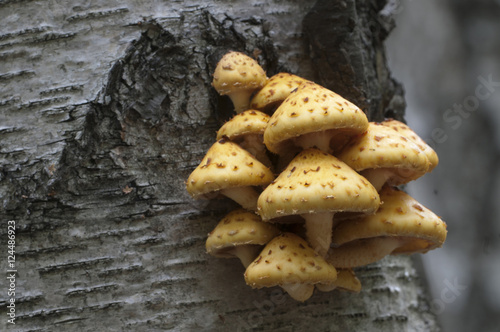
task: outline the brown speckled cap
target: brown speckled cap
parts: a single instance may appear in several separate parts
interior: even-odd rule
[[[272,116],[264,134],[264,142],[270,151],[280,154],[289,149],[299,145],[296,141],[306,134],[323,133],[327,136],[328,144],[335,151],[351,137],[365,131],[368,125],[368,121],[364,112],[355,105],[333,92],[317,84],[310,82],[305,82],[282,103]]]
[[[332,240],[334,245],[338,246],[361,239],[365,239],[377,237],[398,237],[402,239],[402,244],[392,253],[406,253],[425,252],[442,246],[446,238],[447,233],[446,224],[435,214],[404,192],[386,185],[380,192],[380,197],[383,203],[376,214],[362,217],[358,219],[346,221],[339,224],[334,230]]]
[[[224,136],[228,138],[233,141],[233,140],[237,141],[241,137],[245,135],[254,134],[263,135],[264,131],[268,124],[270,116],[264,113],[257,110],[247,110],[243,112],[236,115],[228,121],[218,130],[217,135],[217,140],[222,139]]]
[[[267,77],[265,72],[261,66],[255,60],[240,52],[229,52],[222,57],[217,66],[214,72],[212,85],[220,95],[229,95],[233,102],[236,112],[238,113],[247,109],[250,102],[251,94],[265,85],[267,81]]]
[[[391,178],[386,182],[392,185],[398,185],[403,184],[420,177],[428,171],[429,166],[429,162],[427,157],[414,142],[402,134],[390,127],[384,126],[370,121],[367,131],[361,135],[353,139],[342,151],[337,157],[355,170],[359,172],[369,169],[382,169],[392,171]]]
[[[239,209],[231,212],[224,217],[218,224],[212,232],[210,232],[206,242],[206,249],[209,254],[218,257],[224,257],[228,258],[234,256],[229,251],[236,246],[247,245],[264,245],[278,235],[280,231],[276,227],[271,224],[263,222],[259,216],[252,212],[243,209]]]
[[[223,139],[214,143],[205,156],[199,165],[190,175],[186,183],[186,190],[195,198],[205,198],[204,195],[223,189],[230,187],[261,186],[265,186],[271,182],[274,177],[272,172],[249,153],[233,142]]]
[[[251,107],[265,112],[269,112],[282,103],[290,94],[293,90],[299,87],[302,83],[307,81],[307,80],[298,76],[288,73],[279,73],[269,78],[265,86],[254,95],[250,103]]]
[[[309,246],[305,240],[292,233],[284,233],[270,241],[264,248],[261,253],[248,267],[245,273],[245,280],[247,284],[254,288],[269,287],[280,285],[293,284],[331,284],[336,280],[337,276],[336,269],[330,265]]]
[[[293,159],[285,170],[263,191],[258,200],[258,211],[264,221],[288,215],[327,212],[336,212],[347,211],[369,213],[374,213],[380,205],[379,195],[370,183],[344,163],[333,156],[315,149],[308,149],[303,151]]]
[[[430,164],[429,167],[428,172],[430,172],[438,165],[439,161],[438,155],[436,153],[423,139],[419,136],[407,125],[399,121],[392,119],[381,122],[382,125],[390,127],[397,131],[414,142],[420,149],[420,150],[424,152],[428,159]]]

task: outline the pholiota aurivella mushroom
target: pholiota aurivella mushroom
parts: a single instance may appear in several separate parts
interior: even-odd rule
[[[264,190],[258,198],[258,212],[264,221],[273,221],[273,219],[290,215],[299,215],[305,219],[306,235],[308,241],[314,249],[324,257],[330,247],[332,232],[334,225],[334,214],[338,212],[352,212],[372,214],[378,209],[380,202],[378,193],[369,182],[344,163],[333,156],[316,149],[308,149],[303,151],[294,158],[283,172],[268,186]]]
[[[280,232],[276,227],[271,224],[263,222],[259,216],[252,212],[242,209],[237,209],[227,214],[209,234],[206,243],[206,249],[208,253],[216,257],[227,258],[238,257],[245,268],[254,260],[261,251],[264,245],[277,236]]]
[[[436,248],[442,247],[447,235],[446,223],[439,217],[407,194],[400,190],[387,185],[380,191],[380,198],[384,202],[376,214],[341,222],[333,231],[332,242],[334,247],[330,249],[327,261],[337,267],[354,267],[368,264],[376,261],[390,254],[402,254],[425,253]]]
[[[420,177],[427,173],[430,165],[429,161],[425,153],[411,140],[399,132],[388,126],[385,126],[378,123],[370,122],[367,131],[351,140],[343,150],[338,154],[338,158],[357,171],[373,184],[374,187],[379,191],[385,183],[395,186],[407,183]]]
[[[196,169],[191,173],[186,182],[186,189],[191,196],[196,199],[203,198],[207,199],[214,198],[220,194],[228,197],[240,204],[244,209],[255,211],[259,192],[254,189],[254,187],[266,186],[275,178],[270,169],[258,161],[255,157],[235,143],[231,142],[226,139],[221,139],[214,143],[211,147]]]
[[[268,123],[270,116],[257,110],[247,110],[234,116],[219,129],[217,133],[217,140],[221,139],[225,137],[238,144],[253,155],[261,162],[268,167],[272,167],[271,162],[267,154],[267,150],[263,142],[263,134]]]
[[[297,88],[303,83],[309,81],[293,74],[281,72],[269,78],[265,86],[254,95],[250,103],[250,107],[256,109],[260,110],[271,115],[277,107]]]
[[[299,301],[305,301],[314,293],[314,285],[321,284],[330,285],[334,283],[337,277],[336,269],[331,265],[327,264],[326,261],[311,248],[304,239],[292,233],[284,233],[271,240],[264,248],[261,253],[248,267],[244,274],[246,283],[254,288],[280,286],[293,298]]]
[[[379,124],[390,127],[415,143],[420,149],[427,157],[429,161],[429,167],[428,172],[430,172],[439,164],[439,159],[437,153],[420,137],[407,125],[397,120],[391,119],[386,119]]]
[[[212,84],[219,94],[229,96],[233,104],[236,114],[249,109],[251,95],[257,90],[261,89],[267,83],[267,77],[265,72],[258,62],[243,53],[231,51],[225,54],[218,63],[214,72]]]
[[[286,98],[273,114],[264,133],[264,142],[270,151],[282,155],[294,151],[314,147],[328,153],[339,150],[351,137],[363,133],[368,125],[367,117],[361,109],[337,94],[313,82],[304,82]]]

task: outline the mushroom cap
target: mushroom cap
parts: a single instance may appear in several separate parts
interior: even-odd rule
[[[447,234],[446,224],[436,215],[407,194],[400,190],[386,185],[380,192],[380,198],[383,202],[376,214],[362,217],[354,220],[347,220],[340,223],[333,231],[332,241],[335,246],[340,246],[345,243],[362,239],[367,239],[377,237],[398,237],[404,240],[404,244],[395,249],[392,253],[404,253],[425,252],[442,246],[446,238]]]
[[[374,187],[364,178],[344,163],[333,156],[312,148],[303,151],[292,160],[287,167],[260,195],[258,201],[258,211],[264,221],[275,218],[290,215],[312,213],[349,211],[355,212],[374,213],[380,205],[380,198]]]
[[[439,159],[437,153],[419,136],[407,125],[397,120],[389,119],[381,122],[382,125],[390,127],[399,132],[403,135],[408,138],[416,144],[420,149],[420,150],[424,152],[428,159],[430,163],[429,167],[428,172],[430,172],[439,164]]]
[[[232,51],[225,54],[218,63],[214,72],[212,84],[220,95],[225,95],[236,91],[247,90],[256,90],[262,88],[267,81],[266,73],[257,61],[242,53]]]
[[[370,121],[367,131],[351,140],[343,150],[338,154],[338,158],[358,172],[368,169],[382,169],[391,170],[393,173],[392,177],[386,182],[392,185],[398,185],[407,183],[418,178],[426,173],[429,167],[429,160],[416,144],[408,138],[390,127],[381,125]]]
[[[266,112],[279,105],[289,96],[292,91],[300,86],[304,82],[309,81],[293,74],[283,72],[270,77],[265,86],[254,95],[250,103],[250,107],[261,110]]]
[[[277,236],[280,232],[276,227],[271,224],[263,222],[259,216],[252,212],[242,209],[237,209],[226,215],[218,224],[213,231],[209,233],[206,243],[206,249],[209,254],[218,257],[229,258],[234,256],[229,251],[236,246],[245,245],[264,245]]]
[[[186,183],[186,188],[189,194],[195,198],[205,198],[205,195],[223,189],[233,187],[258,186],[265,186],[273,180],[274,176],[270,169],[261,163],[245,150],[235,143],[222,139],[214,143],[205,156],[199,165],[190,175]]]
[[[332,284],[337,279],[337,273],[335,268],[329,264],[309,246],[305,240],[292,233],[285,233],[276,237],[265,246],[261,253],[248,267],[245,273],[245,280],[247,284],[254,288],[269,287],[288,284]]]
[[[264,131],[267,126],[270,116],[264,113],[257,110],[247,110],[243,112],[236,115],[228,121],[218,130],[217,135],[217,141],[225,136],[231,140],[236,140],[241,137],[245,135],[252,134],[258,134],[263,135]]]
[[[305,134],[329,131],[335,144],[342,145],[351,137],[362,133],[366,130],[368,123],[367,117],[361,109],[337,94],[313,82],[305,82],[298,87],[296,91],[292,92],[273,114],[264,133],[264,142],[270,151],[277,153],[281,153],[293,147],[292,139]]]

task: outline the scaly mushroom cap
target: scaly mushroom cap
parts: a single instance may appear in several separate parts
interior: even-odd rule
[[[419,252],[424,253],[428,251],[442,246],[446,238],[447,233],[446,224],[436,215],[431,211],[423,206],[410,196],[404,192],[386,185],[380,193],[380,198],[383,202],[376,214],[342,222],[333,231],[332,241],[335,246],[340,246],[361,239],[368,239],[378,237],[398,237],[401,241],[400,245],[392,252],[393,254],[402,253],[412,253]]]
[[[213,80],[212,85],[220,95],[230,95],[237,113],[244,111],[249,106],[251,94],[265,85],[267,81],[267,77],[265,72],[261,66],[255,60],[240,52],[229,52],[223,56],[217,65],[213,75]]]
[[[333,92],[317,84],[310,82],[305,82],[280,105],[271,118],[264,134],[264,142],[270,151],[279,154],[297,145],[297,140],[306,134],[326,133],[328,137],[327,145],[331,146],[334,150],[346,143],[349,138],[365,131],[368,125],[368,121],[364,112],[355,105]]]
[[[245,135],[252,134],[256,134],[263,135],[264,131],[268,124],[270,116],[264,113],[257,110],[248,110],[234,116],[231,120],[227,121],[219,130],[217,133],[217,140],[221,139],[225,136],[233,141],[237,141],[241,137]]]
[[[248,267],[245,273],[245,280],[248,285],[254,288],[269,287],[280,285],[280,286],[294,284],[331,284],[336,281],[337,276],[336,269],[330,265],[309,246],[305,240],[292,233],[284,233],[271,240],[264,248],[261,253]]]
[[[397,120],[392,119],[390,120],[386,120],[380,123],[383,125],[390,127],[399,132],[406,137],[413,141],[420,149],[420,150],[424,152],[428,159],[430,163],[429,167],[428,172],[430,172],[439,164],[439,159],[437,153],[419,136],[407,125]]]
[[[392,172],[391,176],[387,181],[388,184],[395,186],[409,182],[418,178],[426,173],[429,167],[429,161],[426,156],[415,143],[405,136],[390,127],[384,126],[371,121],[366,132],[352,139],[337,157],[358,172],[370,169],[383,169]]]
[[[303,151],[292,160],[288,166],[260,195],[258,201],[258,211],[264,221],[283,216],[299,214],[349,211],[353,212],[374,213],[380,205],[380,199],[378,193],[369,182],[344,163],[333,156],[315,149],[308,149]]]
[[[190,175],[186,183],[186,188],[193,198],[205,198],[204,195],[227,188],[234,187],[259,186],[265,186],[271,182],[274,177],[270,169],[265,166],[249,153],[233,142],[222,139],[214,143],[205,156],[199,165]]]
[[[307,81],[307,80],[295,75],[288,73],[278,73],[269,79],[264,87],[255,94],[250,103],[250,107],[267,112],[278,106],[288,97],[293,90],[299,87],[302,83]]]
[[[271,224],[263,222],[259,216],[252,212],[247,211],[243,209],[239,209],[231,212],[224,217],[218,224],[213,231],[209,233],[206,243],[206,249],[208,253],[214,256],[228,258],[234,257],[231,251],[235,246],[250,245],[264,245],[278,235],[280,231]]]

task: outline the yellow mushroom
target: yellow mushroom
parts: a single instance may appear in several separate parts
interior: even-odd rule
[[[252,212],[243,209],[239,209],[231,212],[224,217],[218,224],[213,231],[209,233],[206,243],[206,249],[208,253],[216,257],[227,258],[238,257],[245,268],[254,260],[261,251],[264,245],[278,235],[280,231],[274,226],[268,223],[264,223],[259,216]]]
[[[431,211],[423,206],[410,196],[404,192],[386,185],[380,192],[380,197],[383,203],[376,214],[366,216],[353,220],[342,221],[333,231],[332,242],[333,246],[328,253],[327,261],[337,267],[354,267],[368,264],[376,261],[390,254],[402,254],[423,253],[442,246],[446,238],[447,232],[445,222]]]
[[[281,72],[269,78],[265,86],[254,95],[250,103],[250,107],[256,109],[261,110],[271,115],[277,107],[297,88],[303,83],[309,81],[293,74]]]
[[[217,65],[213,75],[213,79],[212,84],[219,94],[229,96],[233,103],[236,113],[239,113],[249,108],[250,99],[253,92],[262,88],[268,80],[265,72],[261,66],[255,60],[240,52],[229,52],[223,56]]]
[[[347,211],[361,213],[374,213],[380,205],[379,195],[370,183],[344,163],[333,156],[316,149],[308,149],[303,151],[293,159],[285,170],[263,191],[258,200],[258,212],[264,221],[278,221],[272,219],[292,215],[299,215],[305,219],[306,235],[308,241],[316,251],[324,257],[330,246],[335,213]]]
[[[367,118],[362,110],[352,103],[346,100],[339,95],[321,86],[311,82],[304,82],[279,106],[272,116],[264,133],[264,142],[270,151],[279,154],[284,154],[306,148],[315,147],[328,153],[339,150],[351,137],[363,133],[369,124]]]
[[[264,131],[267,126],[270,116],[257,110],[248,110],[234,116],[234,117],[225,123],[217,132],[217,140],[221,139],[225,137],[239,145],[253,155],[261,162],[268,167],[271,167],[271,162],[266,152],[266,148],[263,142],[263,135]]]
[[[246,283],[253,288],[280,286],[293,298],[299,301],[304,301],[312,296],[314,289],[314,285],[320,284],[331,285],[337,279],[337,273],[335,268],[330,265],[309,246],[305,240],[292,233],[284,233],[271,240],[264,248],[261,253],[248,267],[244,275]]]
[[[402,134],[390,127],[381,125],[370,121],[367,131],[353,139],[338,155],[339,158],[370,181],[378,191],[382,188],[385,183],[395,186],[407,183],[422,176],[428,171],[430,163],[427,157],[414,142]]]
[[[221,139],[214,143],[198,166],[190,175],[186,183],[186,188],[189,194],[195,199],[204,198],[213,198],[220,194],[227,196],[238,203],[244,208],[250,210],[256,210],[256,205],[259,194],[253,187],[266,186],[273,180],[274,176],[270,169],[258,161],[255,157],[235,143],[225,139]]]

